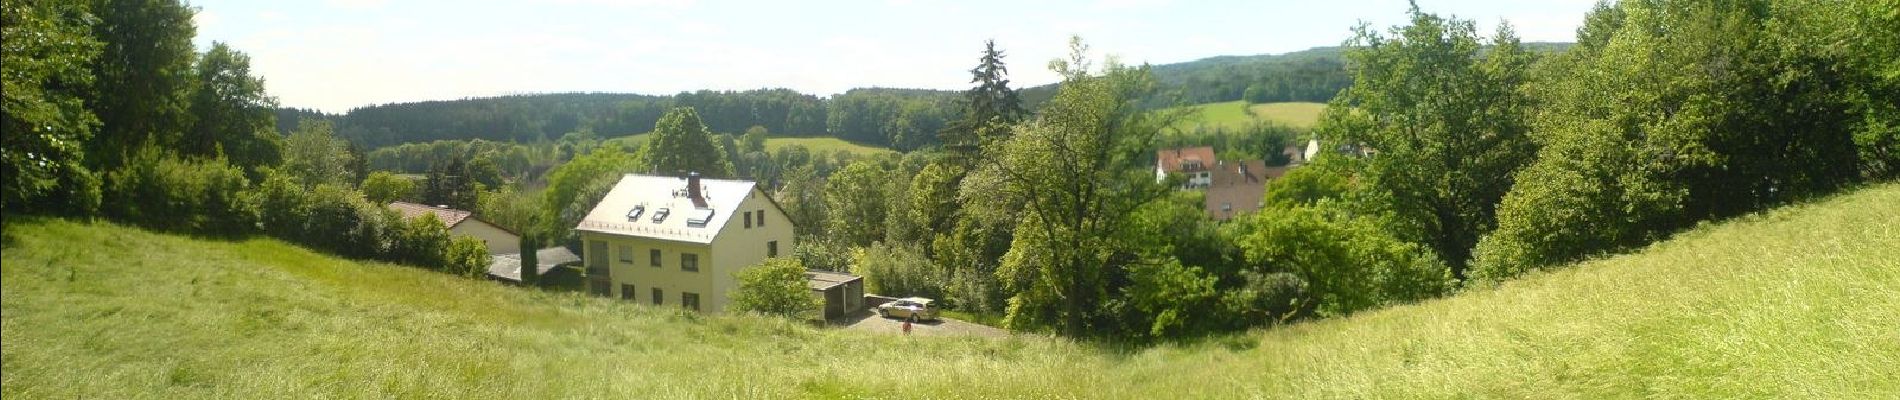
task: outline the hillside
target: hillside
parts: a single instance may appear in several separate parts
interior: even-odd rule
[[[1889,184],[1686,232],[1632,255],[1607,258],[1436,301],[1190,344],[1121,351],[1031,335],[1006,338],[908,337],[819,329],[772,319],[700,316],[575,295],[537,292],[398,266],[337,260],[272,240],[206,241],[103,224],[42,220],[8,220],[0,269],[0,353],[5,353],[0,395],[10,398],[530,397],[700,398],[863,397],[920,398],[1075,397],[1128,398],[1327,398],[1488,397],[1515,398],[1892,398],[1900,394],[1900,340],[1900,184]]]
[[[1320,113],[1325,107],[1324,103],[1302,102],[1293,102],[1250,104],[1243,101],[1228,101],[1230,102],[1211,103],[1163,109],[1162,113],[1187,109],[1184,119],[1173,123],[1171,127],[1184,132],[1192,131],[1198,128],[1238,131],[1262,122],[1270,122],[1300,129],[1309,129],[1317,123]]]

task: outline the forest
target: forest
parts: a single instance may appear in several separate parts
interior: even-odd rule
[[[481,140],[522,143],[554,141],[571,132],[588,131],[603,139],[648,132],[666,110],[677,107],[694,107],[711,131],[736,135],[755,125],[781,136],[830,136],[854,142],[907,151],[940,144],[934,134],[959,117],[958,92],[926,89],[860,88],[825,97],[783,89],[684,92],[669,96],[603,93],[555,93],[370,105],[335,114],[296,108],[276,108],[277,128],[282,135],[293,132],[300,118],[330,119],[341,137],[364,149],[443,140]],[[1213,58],[1153,67],[1159,89],[1145,97],[1143,106],[1153,108],[1244,99],[1256,103],[1300,101],[1324,102],[1351,83],[1343,67],[1342,52],[1336,46],[1284,54]],[[1032,110],[1055,93],[1058,83],[1022,89],[1024,108]]]
[[[173,0],[5,4],[4,208],[7,215],[103,218],[162,231],[229,236],[265,235],[351,257],[387,260],[472,275],[476,246],[443,234],[440,222],[403,222],[381,207],[383,201],[406,199],[471,208],[522,234],[529,246],[572,244],[572,228],[623,172],[692,172],[762,181],[798,226],[797,265],[862,274],[871,293],[937,297],[953,310],[1021,332],[1044,332],[1086,340],[1147,343],[1344,315],[1432,298],[1597,256],[1630,251],[1706,222],[1734,218],[1900,175],[1900,5],[1895,2],[1628,0],[1590,10],[1573,46],[1522,44],[1508,23],[1486,34],[1474,22],[1411,8],[1407,23],[1390,27],[1358,26],[1341,47],[1260,62],[1215,59],[1193,69],[1119,64],[1072,38],[1070,56],[1048,63],[1062,82],[1034,90],[1010,87],[1005,52],[986,42],[963,91],[860,89],[824,99],[787,90],[685,93],[666,97],[606,94],[541,95],[371,106],[339,116],[278,108],[242,52],[223,44],[196,51],[190,9]],[[1269,184],[1262,211],[1224,223],[1202,217],[1200,194],[1154,178],[1153,155],[1177,115],[1155,111],[1156,99],[1328,101],[1311,138],[1364,151],[1327,152]],[[878,156],[765,145],[773,135],[827,135],[902,151]],[[421,179],[400,175],[424,166]]]

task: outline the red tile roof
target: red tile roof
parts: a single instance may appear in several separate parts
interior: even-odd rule
[[[1195,147],[1171,149],[1164,149],[1157,152],[1158,166],[1166,172],[1171,173],[1206,170],[1215,166],[1217,162],[1214,150],[1210,145],[1209,146]]]
[[[414,219],[426,214],[434,214],[447,227],[451,228],[471,217],[473,213],[469,211],[453,209],[442,207],[435,207],[421,204],[398,201],[389,204],[388,208],[399,212],[404,219]]]

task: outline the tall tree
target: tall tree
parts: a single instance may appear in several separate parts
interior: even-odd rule
[[[1051,329],[1071,337],[1114,332],[1117,321],[1108,303],[1138,255],[1115,241],[1125,227],[1126,216],[1143,204],[1162,197],[1169,189],[1154,180],[1144,155],[1149,154],[1160,125],[1139,110],[1138,101],[1155,88],[1149,68],[1129,68],[1110,60],[1099,75],[1092,71],[1081,39],[1073,38],[1070,59],[1051,62],[1052,69],[1064,76],[1060,91],[1044,107],[1040,115],[983,152],[996,155],[968,180],[1002,182],[1002,191],[1022,205],[1014,239],[998,273],[1014,292],[1005,320],[1009,327],[1023,329]]]
[[[5,100],[0,105],[0,170],[0,210],[11,212],[38,205],[80,208],[83,213],[98,205],[98,180],[85,165],[81,144],[86,143],[100,122],[86,105],[83,97],[94,80],[87,66],[100,52],[100,43],[91,36],[85,23],[90,18],[85,5],[68,2],[8,2],[0,6],[0,47],[0,81],[5,85],[0,91]]]
[[[141,147],[149,144],[169,147],[175,144],[189,125],[188,98],[192,77],[192,63],[195,53],[191,41],[195,34],[192,10],[177,0],[94,0],[92,10],[99,20],[93,26],[93,35],[104,43],[103,51],[91,67],[97,77],[96,86],[87,102],[96,112],[102,124],[99,133],[88,143],[87,152],[94,165],[110,168],[119,165]]]
[[[727,177],[732,175],[733,169],[731,162],[726,156],[727,152],[716,143],[694,108],[680,107],[668,111],[656,124],[646,143],[646,171],[653,173],[683,175],[694,171],[708,177]]]
[[[266,93],[262,79],[250,75],[250,57],[221,42],[215,42],[198,62],[196,68],[197,89],[191,95],[190,110],[193,121],[179,148],[184,154],[208,157],[224,154],[235,166],[249,168],[280,163],[283,139],[275,130],[275,99]]]
[[[978,85],[963,93],[964,108],[963,119],[954,122],[940,133],[946,149],[966,155],[973,155],[985,141],[994,141],[1009,134],[1011,126],[1021,121],[1027,114],[1020,96],[1008,86],[1007,68],[1003,60],[1004,54],[995,48],[995,40],[987,40],[978,65],[970,71],[973,77],[970,82]]]
[[[423,201],[431,205],[443,205],[452,208],[467,210],[474,209],[478,196],[474,175],[468,163],[459,158],[452,157],[444,160],[438,160],[431,168],[425,180],[423,194]]]
[[[284,170],[297,177],[305,187],[313,187],[320,184],[349,185],[355,180],[350,167],[353,162],[347,143],[334,135],[333,124],[326,120],[305,119],[301,121],[298,130],[286,139],[284,154]]]
[[[1500,27],[1484,52],[1470,20],[1445,19],[1412,6],[1410,25],[1393,28],[1389,37],[1365,25],[1358,26],[1347,53],[1355,83],[1330,104],[1318,133],[1322,140],[1365,144],[1378,152],[1366,165],[1365,176],[1391,195],[1400,217],[1422,231],[1413,233],[1449,264],[1452,274],[1461,279],[1476,242],[1496,224],[1496,205],[1512,185],[1512,174],[1535,155],[1535,145],[1526,133],[1528,99],[1521,93],[1531,59],[1507,24]]]

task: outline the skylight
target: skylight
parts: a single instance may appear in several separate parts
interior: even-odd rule
[[[651,221],[655,223],[659,223],[665,220],[670,214],[670,208],[660,208],[652,215]]]
[[[692,227],[704,227],[708,224],[715,214],[715,210],[711,209],[700,209],[695,210],[694,214],[687,219],[687,224]]]

